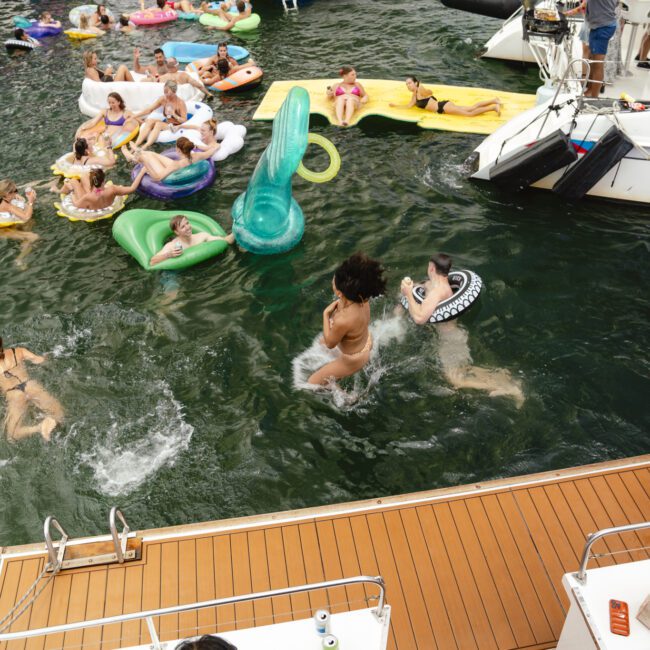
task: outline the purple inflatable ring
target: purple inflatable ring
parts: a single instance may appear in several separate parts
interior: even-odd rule
[[[214,181],[216,177],[216,168],[212,159],[208,159],[209,167],[209,173],[191,183],[171,185],[163,182],[154,181],[148,174],[145,174],[137,190],[139,194],[160,200],[168,200],[185,197],[195,193],[211,185]],[[179,157],[178,151],[174,148],[162,152],[162,155],[177,161]],[[137,164],[131,172],[132,180],[136,177],[142,167],[142,164]]]
[[[60,34],[62,31],[62,27],[57,27],[49,25],[40,25],[37,21],[33,21],[32,26],[24,30],[28,35],[35,38],[39,38],[53,36]]]

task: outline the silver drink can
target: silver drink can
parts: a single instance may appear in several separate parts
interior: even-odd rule
[[[332,650],[339,650],[340,647],[338,639],[333,635],[328,635],[323,639],[323,643],[322,645],[323,649]]]
[[[315,623],[317,632],[320,636],[324,636],[329,633],[330,615],[328,611],[321,609],[316,612],[314,616]]]

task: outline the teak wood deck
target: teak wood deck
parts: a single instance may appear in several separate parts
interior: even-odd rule
[[[357,575],[382,575],[386,582],[388,603],[392,606],[389,646],[392,650],[475,649],[538,649],[555,647],[569,602],[560,583],[563,573],[577,570],[586,535],[601,528],[650,520],[650,455],[554,472],[370,501],[140,532],[143,559],[131,563],[70,570],[58,574],[29,609],[10,627],[10,632]],[[375,594],[359,585],[211,609],[163,617],[156,624],[162,641],[210,632],[220,631],[308,617],[313,609],[326,606],[335,612],[365,606],[364,599]],[[49,650],[81,647],[98,650],[150,643],[145,623],[139,621],[0,644],[0,650]],[[43,544],[2,549],[0,560],[0,620],[28,588],[44,565]],[[610,537],[594,548],[595,553],[614,553],[590,562],[596,566],[647,558],[650,534],[642,532]]]

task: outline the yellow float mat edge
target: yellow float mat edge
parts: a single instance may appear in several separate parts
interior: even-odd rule
[[[439,100],[450,100],[457,104],[467,106],[476,102],[497,97],[503,102],[501,117],[494,112],[471,117],[435,113],[416,108],[394,108],[389,106],[390,102],[405,105],[410,101],[411,95],[403,81],[370,79],[359,79],[371,99],[352,117],[351,127],[368,116],[379,116],[400,121],[415,123],[421,128],[488,135],[517,115],[535,106],[535,96],[531,94],[514,93],[485,88],[446,86],[422,82]],[[310,113],[321,115],[334,125],[333,102],[326,97],[326,87],[338,83],[341,79],[279,80],[272,83],[253,117],[254,120],[273,120],[290,89],[296,86],[304,87],[310,95]]]

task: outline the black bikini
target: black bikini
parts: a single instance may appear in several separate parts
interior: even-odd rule
[[[15,379],[19,380],[19,384],[16,385],[6,391],[7,393],[13,390],[19,390],[25,393],[25,388],[29,380],[21,382],[19,377],[10,372],[10,370],[6,369],[3,372],[5,379]],[[12,350],[14,357],[14,365],[12,369],[16,368],[18,365],[15,350]]]
[[[418,108],[425,109],[427,106],[430,99],[435,100],[438,104],[437,113],[442,114],[444,113],[444,107],[448,102],[449,100],[438,101],[435,96],[431,95],[431,96],[421,99],[416,99],[415,104]]]

